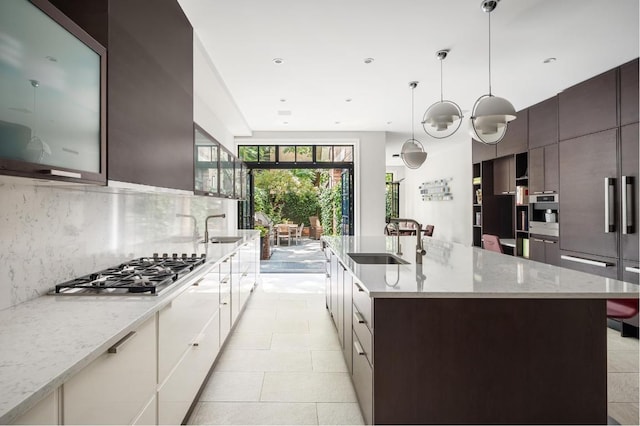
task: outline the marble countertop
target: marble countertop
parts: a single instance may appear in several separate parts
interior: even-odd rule
[[[29,409],[41,399],[99,356],[128,333],[136,328],[180,294],[238,247],[257,236],[257,231],[239,231],[225,235],[243,237],[237,243],[198,245],[198,254],[205,253],[208,261],[158,296],[42,296],[27,302],[0,311],[0,396],[0,424],[7,424]],[[169,243],[163,247],[170,251],[182,252],[182,242],[173,246]]]
[[[396,237],[324,237],[324,240],[342,261],[343,265],[353,273],[372,297],[478,298],[639,298],[639,286],[634,284],[532,261],[522,258],[497,253],[431,238],[423,238],[426,254],[421,265],[416,264],[415,252],[416,236],[399,237],[403,254],[399,256],[409,263],[400,265],[369,265],[356,263],[347,255],[354,252],[367,253],[387,252],[395,254],[397,245]]]

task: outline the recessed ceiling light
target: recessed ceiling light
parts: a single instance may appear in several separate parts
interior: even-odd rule
[[[365,64],[369,64],[373,62],[374,62],[375,59],[373,58],[365,58],[364,61]]]
[[[338,121],[335,121],[335,124],[339,124],[342,122]]]
[[[543,62],[546,64],[554,62],[557,60],[555,57],[550,57],[546,59]]]
[[[53,62],[57,62],[57,58],[56,58],[52,56],[46,56],[45,58],[50,61]]]
[[[281,102],[286,102],[286,99],[285,98],[281,98],[280,101]]]
[[[345,98],[345,102],[350,102],[353,100],[351,98],[347,98],[346,100]]]
[[[276,64],[281,64],[285,61],[281,58],[274,58],[272,61]]]
[[[290,123],[287,122],[289,121],[284,121],[283,124],[285,124],[285,125]]]
[[[392,124],[392,121],[387,121],[387,124]]]
[[[396,154],[398,153],[394,154],[393,153],[392,157],[400,157],[400,154]]]

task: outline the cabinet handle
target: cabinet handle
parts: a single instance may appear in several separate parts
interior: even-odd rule
[[[515,191],[509,191],[508,194],[511,195],[515,194]]]
[[[126,342],[128,342],[136,333],[135,331],[131,331],[125,336],[111,347],[107,350],[107,352],[112,354],[116,354],[122,349]]]
[[[222,284],[224,284],[228,282],[229,280],[229,276],[225,276],[220,282]]]
[[[543,191],[534,191],[533,194],[542,194],[545,192]]]
[[[615,178],[606,177],[604,178],[605,188],[605,195],[605,233],[615,232],[615,216],[614,205],[615,183]]]
[[[556,244],[556,241],[546,240],[542,240],[545,242],[543,243],[552,244]]]
[[[200,282],[204,280],[204,276],[203,278],[201,278],[191,285],[194,286],[199,286]]]
[[[612,266],[612,264],[610,263],[598,261],[591,260],[573,256],[565,255],[561,255],[561,259],[579,263],[606,268],[607,267]]]
[[[543,194],[551,194],[555,193],[555,191],[549,190],[545,191],[542,191]]]
[[[224,301],[226,302],[222,302],[221,305],[223,306],[228,305],[228,302]]]
[[[354,349],[355,349],[357,354],[360,355],[365,355],[365,352],[360,343],[356,340],[354,340]]]
[[[625,267],[625,271],[634,273],[639,274],[640,274],[640,268],[632,267]]]
[[[621,204],[622,212],[622,234],[632,234],[633,232],[633,188],[633,176],[622,176],[622,200]]]
[[[502,191],[501,193],[504,195],[508,195],[509,193],[509,191]]]
[[[365,319],[361,313],[357,311],[355,311],[353,315],[354,315],[354,318],[357,323],[365,324],[366,323]]]
[[[544,242],[544,240],[536,238],[533,238],[534,241],[539,242]]]
[[[357,288],[359,292],[364,292],[364,291],[354,280],[354,284]]]

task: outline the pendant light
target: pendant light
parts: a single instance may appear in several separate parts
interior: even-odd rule
[[[438,139],[442,139],[453,135],[460,127],[463,116],[460,107],[455,103],[451,101],[443,99],[443,62],[450,50],[440,50],[435,54],[440,61],[440,83],[441,94],[440,101],[433,104],[427,109],[423,117],[422,124],[425,132],[430,136]]]
[[[410,169],[417,169],[423,164],[427,157],[427,154],[424,150],[422,145],[414,136],[414,91],[418,83],[416,80],[408,83],[412,90],[412,112],[411,116],[412,130],[412,137],[403,143],[401,150],[401,157],[406,166]]]
[[[471,123],[471,134],[473,138],[480,142],[487,144],[497,144],[502,140],[507,130],[508,123],[516,118],[516,111],[512,104],[507,100],[503,98],[494,96],[491,90],[491,21],[490,19],[491,13],[497,6],[499,0],[483,0],[481,3],[481,9],[488,14],[489,20],[488,30],[489,38],[489,93],[478,98],[474,105],[470,121]]]
[[[25,159],[30,162],[37,163],[41,163],[47,154],[49,157],[52,153],[51,149],[48,144],[41,140],[41,138],[37,136],[37,120],[38,122],[36,97],[37,89],[40,84],[38,80],[33,80],[28,80],[33,88],[33,113],[34,117],[33,122],[33,134],[30,140],[25,147]]]

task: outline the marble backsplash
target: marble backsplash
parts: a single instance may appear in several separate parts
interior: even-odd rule
[[[32,184],[26,179],[1,178],[0,183],[0,310],[39,296],[51,290],[55,284],[137,257],[149,256],[155,253],[203,253],[203,245],[199,243],[204,233],[204,220],[207,215],[226,213],[226,219],[216,218],[209,221],[210,235],[223,234],[235,226],[235,201],[161,191],[141,192],[137,190],[75,185],[65,186],[47,186]]]

